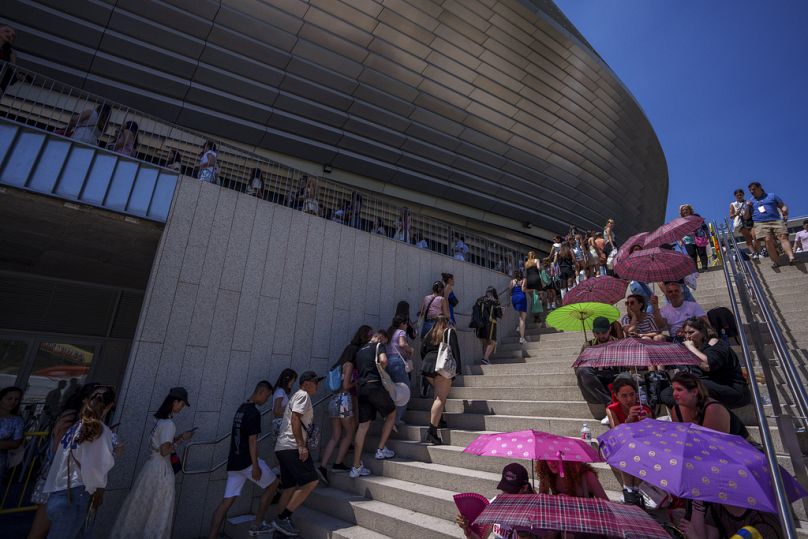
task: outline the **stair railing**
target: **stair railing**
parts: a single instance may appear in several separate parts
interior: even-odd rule
[[[755,413],[759,426],[760,435],[772,479],[781,526],[786,539],[796,539],[797,535],[792,508],[787,496],[775,448],[754,366],[749,344],[738,305],[742,305],[747,325],[751,328],[752,338],[769,391],[770,398],[783,443],[794,463],[798,478],[805,475],[802,457],[790,417],[782,413],[776,389],[776,383],[770,366],[766,357],[760,333],[757,328],[752,309],[750,292],[755,293],[739,266],[746,255],[737,248],[727,224],[719,228],[714,226],[714,230],[720,230],[719,239],[724,249],[724,263],[722,267],[730,300],[730,307],[739,327],[738,336],[741,344],[743,361],[748,373],[749,383]],[[767,299],[755,297],[755,301],[759,304],[765,303]],[[732,282],[737,286],[738,296]],[[803,467],[803,474],[798,469]]]
[[[227,433],[213,440],[188,443],[185,447],[182,458],[182,472],[187,475],[207,474],[213,472],[227,464],[227,459],[222,460],[207,468],[201,469],[188,469],[188,464],[192,451],[200,448],[204,446],[214,447],[227,440],[231,437],[231,433]],[[330,399],[333,393],[329,392],[317,400],[313,404],[313,408],[317,408],[322,403]],[[274,434],[271,429],[267,432],[263,433],[257,438],[257,442],[261,442]],[[273,411],[273,407],[269,407],[259,413],[262,418]]]

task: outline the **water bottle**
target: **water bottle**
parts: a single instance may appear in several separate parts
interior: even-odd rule
[[[581,431],[581,439],[586,441],[590,441],[592,439],[591,430],[588,424],[589,423],[584,422],[582,426]]]

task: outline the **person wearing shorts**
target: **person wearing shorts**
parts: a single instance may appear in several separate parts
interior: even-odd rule
[[[275,453],[279,463],[283,488],[283,493],[279,501],[278,516],[272,523],[276,531],[286,536],[296,536],[300,534],[292,523],[291,516],[305,501],[318,484],[319,477],[309,450],[310,438],[314,432],[314,413],[311,398],[317,391],[319,382],[324,378],[313,371],[305,371],[299,377],[299,390],[292,395],[284,413],[282,426],[275,445]]]
[[[239,407],[234,417],[227,466],[227,478],[223,500],[214,513],[209,539],[219,538],[220,529],[228,510],[233,504],[247,481],[251,481],[264,490],[255,519],[249,530],[249,536],[255,536],[272,533],[273,527],[264,522],[263,518],[278,487],[278,480],[265,462],[257,456],[257,438],[261,431],[261,419],[258,407],[266,403],[272,393],[272,386],[270,382],[263,380],[257,384],[253,393],[248,400]]]
[[[378,329],[373,335],[369,343],[365,344],[356,354],[356,368],[358,372],[358,408],[356,412],[359,424],[354,439],[354,459],[353,466],[349,474],[351,478],[370,475],[370,471],[364,467],[361,459],[365,441],[371,421],[375,419],[377,413],[385,419],[375,457],[378,461],[395,457],[395,452],[387,448],[386,444],[392,431],[395,421],[396,405],[388,392],[383,386],[377,362],[381,369],[386,369],[388,363],[386,351],[386,345],[389,339],[386,330]]]
[[[748,187],[752,197],[749,201],[752,206],[751,211],[754,224],[754,236],[759,241],[764,240],[774,269],[780,267],[779,258],[775,239],[779,240],[781,246],[788,259],[789,266],[794,263],[794,256],[789,239],[788,232],[785,224],[788,219],[788,208],[780,197],[773,193],[766,193],[759,182],[751,182]]]

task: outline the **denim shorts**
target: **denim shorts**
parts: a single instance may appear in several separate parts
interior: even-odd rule
[[[343,392],[335,395],[330,399],[328,406],[329,417],[334,418],[349,418],[353,416],[353,406],[351,394],[347,392]]]

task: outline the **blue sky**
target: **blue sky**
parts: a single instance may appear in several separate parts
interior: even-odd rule
[[[722,218],[727,213],[733,190],[755,179],[784,199],[792,217],[808,214],[808,8],[808,0],[748,1],[744,0],[555,0],[558,5],[638,100],[658,135],[666,157],[670,176],[667,217],[678,216],[678,205],[687,201],[706,219]]]

